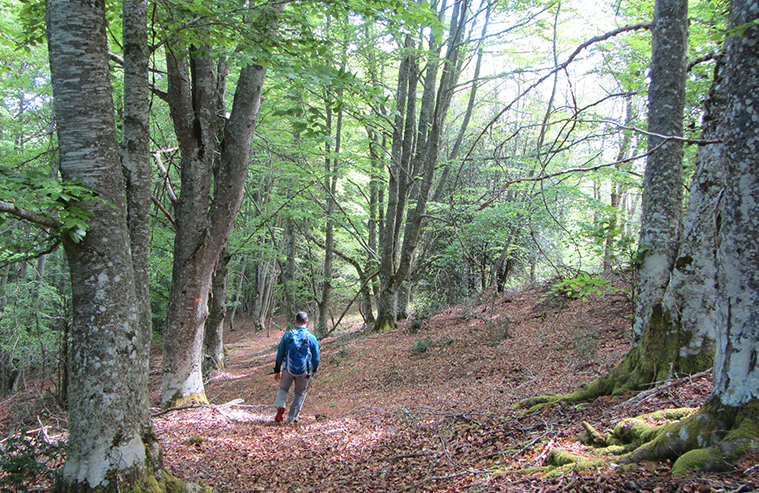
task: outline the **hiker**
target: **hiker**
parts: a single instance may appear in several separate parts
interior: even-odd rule
[[[275,421],[280,422],[284,421],[285,403],[290,387],[294,383],[294,393],[287,419],[291,423],[296,423],[312,378],[316,373],[320,359],[319,346],[316,337],[308,331],[308,315],[304,312],[297,312],[296,318],[297,327],[285,333],[280,341],[274,371],[274,380],[279,383],[279,388],[275,402],[276,412]]]

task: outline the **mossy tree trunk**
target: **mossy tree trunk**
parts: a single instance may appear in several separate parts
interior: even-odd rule
[[[717,254],[717,280],[720,287],[716,314],[716,353],[714,365],[714,389],[708,401],[695,416],[667,427],[654,440],[632,453],[626,460],[632,461],[674,459],[673,475],[695,470],[710,470],[721,469],[759,449],[759,370],[757,354],[759,350],[759,203],[759,127],[759,106],[755,103],[759,88],[759,52],[755,49],[759,39],[759,27],[754,23],[759,16],[759,4],[751,0],[733,0],[730,22],[734,35],[728,38],[725,74],[725,86],[727,91],[721,159],[724,165],[725,183],[723,202],[716,221],[719,231]]]
[[[78,243],[67,237],[64,244],[71,274],[73,317],[71,332],[71,371],[68,389],[69,415],[68,451],[63,473],[56,483],[56,491],[123,491],[133,484],[155,481],[155,474],[161,471],[161,456],[151,426],[148,409],[146,344],[148,327],[142,318],[127,216],[127,195],[120,162],[109,66],[104,2],[82,2],[78,0],[50,0],[46,7],[49,53],[60,154],[60,169],[63,180],[79,180],[100,198],[76,205],[91,213],[87,235]],[[128,11],[123,18],[133,19],[134,12]],[[135,7],[131,2],[124,2],[124,9]],[[128,38],[129,27],[123,31]]]
[[[641,377],[641,384],[650,383],[661,376],[661,365],[668,366],[670,355],[678,353],[676,347],[660,348],[646,343],[646,339],[663,337],[668,340],[671,326],[663,316],[662,303],[677,253],[682,218],[683,156],[682,141],[665,139],[660,136],[681,136],[685,98],[685,82],[688,22],[687,17],[687,0],[656,0],[652,28],[652,59],[650,71],[648,130],[654,134],[649,136],[648,147],[649,154],[645,173],[639,246],[642,258],[639,274],[639,292],[633,329],[634,345],[638,347],[640,368],[634,372]]]
[[[669,158],[676,169],[670,170],[670,185],[664,186],[667,181],[657,169],[656,154],[652,154],[646,174],[644,214],[640,244],[647,249],[641,271],[641,290],[636,311],[633,347],[610,373],[592,382],[583,389],[564,396],[541,396],[524,401],[525,406],[560,400],[579,401],[646,386],[678,374],[695,373],[710,368],[713,363],[717,293],[716,268],[716,250],[719,219],[716,214],[723,192],[725,172],[722,158],[723,146],[718,143],[699,147],[682,235],[679,242],[674,241],[679,224],[678,215],[680,198],[670,202],[668,207],[658,213],[656,206],[661,205],[655,198],[658,194],[675,196],[667,187],[682,188],[676,178],[682,174],[681,151],[671,151]],[[717,65],[712,89],[707,102],[703,125],[703,141],[719,141],[724,108],[721,64]],[[656,19],[654,39],[658,36],[657,29],[668,26],[678,32],[681,43],[671,43],[668,49],[676,49],[679,55],[670,59],[676,68],[682,68],[677,80],[684,75],[684,48],[686,20],[686,5],[681,2],[676,13],[679,21]],[[664,128],[648,127],[654,132],[665,135],[679,135],[682,126],[673,129],[664,114],[656,113],[652,118],[658,121],[665,120]],[[657,3],[656,16],[673,15],[673,7],[665,9]],[[675,105],[674,101],[658,103],[664,107]],[[661,141],[649,142],[649,148],[656,147]],[[658,81],[652,69],[652,86]],[[650,215],[658,216],[656,220],[644,221]],[[652,92],[650,104],[653,110],[655,96]],[[652,253],[653,245],[658,245],[659,253]],[[669,222],[663,222],[663,217],[670,217]],[[655,49],[665,47],[655,43]],[[659,239],[652,231],[659,231]]]

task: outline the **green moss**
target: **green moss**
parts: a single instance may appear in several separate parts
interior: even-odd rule
[[[524,476],[528,476],[536,474],[546,474],[550,472],[555,470],[557,468],[550,466],[542,466],[538,467],[534,467],[521,469],[513,471],[514,470],[509,470],[503,471],[504,474],[509,473],[516,473]]]
[[[630,448],[626,446],[620,445],[612,445],[607,447],[596,450],[595,454],[602,456],[620,456],[630,452]]]
[[[201,437],[195,436],[193,436],[183,441],[182,444],[188,446],[200,445],[206,441],[206,439]]]
[[[578,462],[574,468],[577,471],[583,471],[595,468],[605,467],[609,462],[604,458],[582,458]]]
[[[674,409],[665,409],[642,415],[639,417],[642,419],[654,421],[670,421],[681,420],[698,412],[699,408],[678,408]]]
[[[187,487],[184,482],[164,470],[162,475],[161,482],[163,485],[163,492],[168,493],[187,493]]]
[[[92,488],[86,483],[67,484],[60,480],[55,484],[54,491],[60,493],[113,493],[127,491],[131,493],[188,493],[192,492],[213,493],[213,488],[206,486],[202,486],[191,483],[186,483],[163,470],[159,480],[153,473],[148,472],[143,468],[126,471],[112,471],[108,476],[108,486]]]
[[[680,456],[673,465],[671,473],[675,477],[683,475],[693,471],[712,471],[724,469],[727,465],[724,456],[719,448],[714,447],[698,449],[691,450]]]
[[[520,409],[524,409],[526,408],[530,411],[537,410],[541,405],[553,403],[560,401],[564,396],[560,394],[546,394],[548,395],[543,395],[531,397],[520,402],[515,405],[515,408]]]
[[[377,320],[374,325],[373,332],[382,333],[387,332],[393,330],[397,327],[396,322],[390,317],[384,317]]]
[[[195,406],[207,406],[209,403],[207,398],[204,392],[191,394],[183,397],[177,392],[171,399],[164,404],[164,409],[173,408]]]
[[[132,492],[135,493],[165,493],[165,490],[162,490],[161,486],[156,478],[152,475],[147,475],[142,481],[133,487]]]
[[[619,422],[614,428],[614,436],[622,442],[627,444],[637,442],[645,443],[647,440],[643,437],[649,437],[654,433],[655,427],[638,418],[628,418]]]
[[[553,449],[549,451],[546,460],[546,464],[556,466],[563,466],[569,464],[576,464],[580,459],[580,457],[560,449]]]

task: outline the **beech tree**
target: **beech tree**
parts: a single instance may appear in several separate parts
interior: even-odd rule
[[[252,150],[252,144],[266,70],[265,66],[252,62],[245,63],[240,72],[230,116],[224,127],[218,168],[214,169],[218,120],[220,81],[220,67],[209,51],[211,46],[185,46],[172,39],[166,47],[169,86],[167,96],[181,155],[182,189],[176,207],[177,232],[175,237],[171,292],[167,312],[163,363],[162,404],[167,407],[195,402],[208,403],[203,387],[201,361],[203,351],[204,331],[213,274],[221,251],[226,244],[242,201],[244,186]],[[257,7],[257,20],[249,28],[259,36],[257,42],[267,44],[284,6],[282,2],[271,2]]]
[[[56,491],[121,491],[138,487],[158,488],[167,478],[161,475],[161,456],[149,419],[147,385],[149,325],[145,327],[140,303],[129,229],[127,196],[120,162],[110,76],[104,2],[81,2],[77,0],[52,0],[47,3],[47,32],[59,147],[61,176],[64,181],[78,180],[96,193],[98,198],[77,204],[90,213],[89,228],[83,238],[64,237],[64,246],[70,269],[74,318],[71,331],[71,361],[69,395],[69,428],[68,451],[62,477],[56,486]],[[145,52],[138,45],[145,40],[138,25],[145,25],[144,4],[124,3],[130,18],[125,33],[139,67]],[[136,85],[147,84],[147,72],[139,68],[133,72]],[[136,98],[144,98],[145,91],[135,90]],[[139,121],[136,133],[146,130]]]
[[[759,39],[759,5],[749,0],[734,0],[731,6],[730,29],[727,41],[725,76],[725,96],[724,129],[718,133],[724,143],[723,151],[717,155],[724,167],[725,188],[716,219],[718,227],[717,278],[719,289],[716,317],[716,353],[714,365],[714,389],[706,404],[692,417],[665,428],[656,439],[634,452],[630,459],[637,461],[661,458],[674,459],[673,473],[719,469],[757,449],[759,410],[759,370],[756,365],[759,330],[756,321],[759,316],[759,216],[756,209],[759,198],[759,159],[756,151],[759,146],[759,109],[755,103],[759,87],[759,52],[755,49]]]
[[[374,327],[375,331],[386,331],[396,326],[398,311],[398,296],[412,269],[425,215],[435,181],[435,173],[443,137],[444,126],[454,89],[460,73],[464,33],[470,10],[470,1],[454,1],[451,17],[445,56],[439,61],[434,34],[430,42],[430,58],[424,72],[423,91],[417,116],[417,87],[420,82],[419,58],[415,52],[417,40],[408,34],[404,42],[404,56],[400,65],[396,96],[396,110],[393,129],[386,207],[379,238],[380,254],[380,286],[377,298],[378,312]],[[407,203],[415,201],[414,206],[407,209]]]

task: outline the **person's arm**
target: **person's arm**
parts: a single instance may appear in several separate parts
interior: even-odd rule
[[[316,374],[320,360],[320,351],[318,342],[315,336],[312,333],[310,337],[311,338],[311,342],[314,350],[311,353],[311,358],[312,374]]]
[[[288,335],[290,335],[289,331],[283,335],[280,341],[276,358],[274,370],[274,377],[276,381],[279,381],[279,378],[281,370],[281,366],[285,356],[286,352]]]

